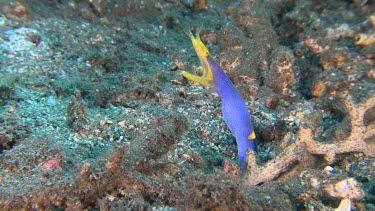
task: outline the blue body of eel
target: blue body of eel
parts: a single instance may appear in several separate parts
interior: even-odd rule
[[[249,149],[256,151],[256,146],[255,135],[252,124],[252,119],[244,101],[240,94],[224,71],[219,64],[214,61],[206,47],[200,39],[199,32],[198,30],[195,37],[189,30],[188,34],[192,42],[196,52],[203,66],[202,69],[203,73],[202,76],[194,75],[185,71],[182,71],[183,76],[189,79],[210,87],[217,91],[222,101],[222,111],[224,120],[232,133],[235,136],[238,148],[238,154],[240,166],[242,172],[246,167],[246,151]]]

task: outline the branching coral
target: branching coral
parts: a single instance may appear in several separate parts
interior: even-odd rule
[[[361,152],[368,156],[373,156],[375,153],[375,143],[365,140],[375,136],[375,123],[365,125],[365,115],[367,111],[375,106],[375,95],[373,95],[365,101],[361,103],[355,103],[351,96],[347,95],[344,102],[350,118],[351,130],[350,136],[338,143],[322,143],[315,140],[314,137],[313,129],[309,128],[301,128],[295,142],[284,150],[281,154],[274,159],[269,161],[264,166],[259,166],[256,161],[257,157],[256,153],[249,150],[247,153],[248,168],[244,179],[246,184],[254,185],[273,180],[278,177],[282,173],[288,171],[291,165],[297,161],[302,161],[304,154],[313,155],[324,155],[324,158],[328,164],[332,164],[335,160],[337,154],[340,154],[352,152]]]

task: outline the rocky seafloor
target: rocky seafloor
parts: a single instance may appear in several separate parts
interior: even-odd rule
[[[211,0],[166,0],[162,1],[110,0],[0,0],[0,210],[375,210],[375,0],[357,0],[347,1],[259,0],[227,1]],[[220,98],[214,90],[183,78],[180,71],[185,70],[199,75],[201,65],[188,37],[184,32],[190,28],[193,32],[201,29],[200,36],[214,58],[223,68],[243,97],[252,116],[258,145],[257,153],[249,152],[247,157],[248,169],[243,173],[239,172],[236,142],[222,118]]]

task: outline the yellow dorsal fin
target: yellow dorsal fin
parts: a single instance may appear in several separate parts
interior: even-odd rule
[[[249,134],[248,139],[251,140],[256,138],[256,136],[254,130],[251,130],[253,131]]]

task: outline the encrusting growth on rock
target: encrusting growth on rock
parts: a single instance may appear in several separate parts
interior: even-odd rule
[[[375,136],[375,123],[365,125],[365,112],[375,106],[375,95],[373,95],[365,101],[361,103],[355,103],[351,96],[348,95],[344,100],[345,106],[350,117],[351,131],[350,135],[339,143],[322,143],[315,140],[313,130],[312,128],[301,128],[295,142],[284,150],[281,154],[274,159],[269,161],[262,166],[259,166],[256,161],[258,156],[253,151],[249,150],[246,157],[248,164],[246,174],[244,178],[245,184],[254,185],[264,182],[271,181],[278,177],[282,173],[288,171],[291,165],[297,161],[301,161],[304,154],[315,155],[324,155],[324,158],[327,164],[332,164],[335,160],[337,154],[340,154],[354,152],[361,152],[368,156],[374,156],[375,152],[375,143],[370,141],[365,140]]]

